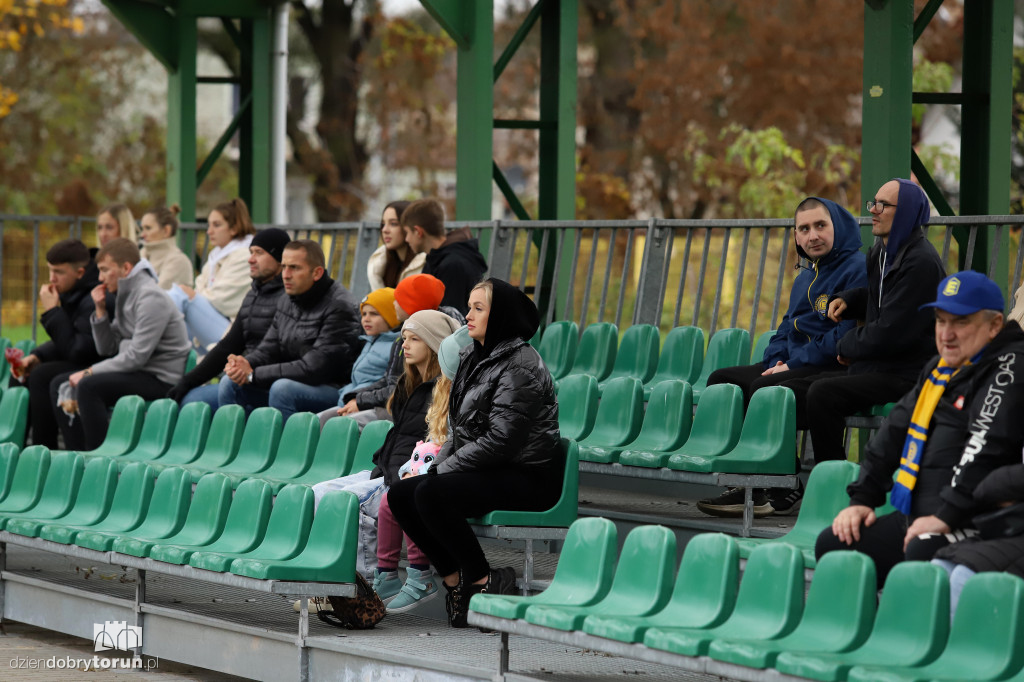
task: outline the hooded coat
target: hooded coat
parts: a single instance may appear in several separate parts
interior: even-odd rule
[[[866,287],[868,282],[859,226],[856,219],[845,209],[830,200],[814,197],[827,207],[833,224],[834,238],[832,250],[815,261],[811,261],[812,268],[805,268],[796,276],[791,293],[789,307],[779,327],[765,351],[763,362],[765,367],[771,367],[781,360],[792,369],[808,366],[836,366],[836,345],[839,339],[856,326],[856,321],[851,319],[836,324],[827,318],[827,302],[833,293],[853,288]],[[798,243],[795,248],[801,258],[810,260]]]
[[[436,381],[436,377],[419,385],[407,396],[402,388],[396,389],[394,399],[391,406],[394,426],[388,433],[383,444],[373,456],[374,468],[370,475],[371,479],[383,477],[385,485],[392,486],[400,479],[398,471],[404,463],[408,461],[418,441],[426,440],[428,428],[426,416],[431,404],[433,391]]]
[[[442,448],[431,472],[444,473],[496,469],[511,466],[550,468],[561,476],[564,465],[558,422],[558,408],[551,376],[536,350],[526,342],[539,328],[539,313],[530,298],[514,286],[500,280],[490,279],[493,291],[484,344],[475,341],[460,351],[460,364],[450,394],[449,417],[449,439]]]
[[[91,290],[98,285],[98,273],[95,263],[90,260],[83,275],[68,292],[59,295],[60,304],[42,314],[39,320],[51,339],[31,351],[43,362],[65,361],[84,366],[91,365],[101,357],[97,351],[93,337],[90,319],[95,309],[94,303],[91,297]]]
[[[888,373],[909,378],[915,377],[926,362],[935,354],[934,331],[934,313],[929,309],[919,310],[920,306],[933,301],[938,284],[946,275],[939,254],[926,238],[922,227],[929,219],[929,207],[926,195],[916,184],[899,178],[900,185],[897,206],[887,243],[877,239],[867,256],[868,286],[841,292],[833,297],[843,298],[847,304],[846,317],[865,321],[864,325],[847,332],[837,343],[837,353],[851,362],[849,374]]]
[[[472,238],[468,227],[451,231],[442,245],[432,250],[427,254],[422,271],[425,274],[433,275],[445,285],[445,292],[440,306],[451,306],[464,315],[468,310],[468,297],[474,286],[480,282],[487,269],[487,264],[480,252],[478,239]]]

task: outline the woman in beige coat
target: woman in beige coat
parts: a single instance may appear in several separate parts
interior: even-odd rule
[[[212,249],[193,290],[187,285],[176,284],[168,291],[185,318],[189,336],[200,353],[219,341],[230,325],[251,285],[248,262],[250,254],[248,248],[255,230],[246,205],[242,199],[236,198],[229,202],[218,205],[209,213],[207,233]]]
[[[400,223],[401,212],[412,202],[404,201],[395,201],[386,205],[382,215],[380,230],[383,244],[372,253],[367,263],[367,273],[371,291],[387,287],[394,288],[402,279],[422,272],[426,254],[416,254],[406,243],[403,229]]]
[[[177,245],[174,238],[178,227],[179,206],[175,204],[170,207],[154,207],[144,214],[141,220],[141,237],[144,244],[141,254],[153,267],[157,273],[159,285],[163,290],[170,290],[174,284],[182,284],[192,288],[195,278],[192,262]]]

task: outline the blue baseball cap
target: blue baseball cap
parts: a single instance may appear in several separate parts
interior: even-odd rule
[[[936,301],[919,306],[919,311],[931,306],[955,315],[969,315],[982,310],[994,310],[1002,313],[1006,305],[1002,292],[996,283],[981,273],[969,270],[956,273],[945,278],[939,283]]]

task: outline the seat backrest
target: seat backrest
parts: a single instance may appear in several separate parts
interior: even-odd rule
[[[69,509],[73,504],[78,494],[85,466],[83,456],[75,452],[52,452],[50,459],[50,464],[36,509],[43,504],[52,505],[56,503],[64,505],[64,509]]]
[[[318,482],[340,477],[349,472],[355,455],[359,437],[358,423],[348,417],[336,417],[327,421],[321,431],[311,466],[303,477],[303,482],[314,480]]]
[[[540,355],[555,381],[567,375],[575,362],[579,336],[578,325],[571,321],[556,321],[547,326],[543,333],[538,349]]]
[[[10,489],[17,466],[19,453],[21,448],[16,443],[2,443],[0,446],[0,501],[4,500]]]
[[[607,447],[623,446],[635,440],[643,423],[643,386],[640,380],[630,377],[618,377],[608,382],[605,387],[598,408],[595,426],[584,443]]]
[[[236,455],[240,446],[245,427],[245,416],[244,409],[239,405],[225,405],[218,408],[213,417],[205,446],[196,463],[211,467],[222,466],[232,460]]]
[[[703,330],[694,326],[683,326],[672,329],[666,337],[660,355],[657,370],[650,383],[655,383],[669,379],[678,379],[693,383],[699,378],[703,364],[705,339]]]
[[[794,528],[807,529],[808,532],[816,533],[831,525],[832,521],[839,512],[849,505],[849,498],[845,488],[857,478],[859,470],[858,464],[847,461],[826,461],[816,464],[810,474]]]
[[[722,623],[731,613],[735,603],[739,581],[739,549],[733,538],[721,533],[702,533],[693,537],[686,545],[677,574],[670,607],[677,612],[681,610],[687,614],[688,624],[698,624],[702,627],[713,627]]]
[[[637,526],[631,530],[624,541],[610,591],[607,599],[621,600],[629,603],[635,598],[645,602],[652,593],[664,596],[662,603],[653,608],[664,606],[670,596],[671,586],[675,573],[676,541],[674,533],[663,526],[655,525]]]
[[[202,451],[210,431],[211,423],[211,408],[206,402],[196,401],[185,405],[181,407],[170,443],[163,457],[163,462],[186,463],[194,461]]]
[[[680,449],[684,453],[703,456],[716,456],[724,454],[734,448],[739,439],[743,422],[743,399],[742,390],[737,386],[730,384],[716,384],[705,389],[703,398],[697,405],[689,437]]]
[[[195,349],[190,349],[187,356],[185,370],[184,370],[186,374],[190,372],[194,369],[197,364],[198,360],[198,355]]]
[[[595,425],[599,403],[598,384],[596,379],[589,375],[569,375],[560,381],[557,399],[559,428],[562,436],[578,441],[589,435]]]
[[[26,509],[37,500],[42,491],[51,462],[51,452],[44,446],[30,446],[20,453],[9,493],[0,504],[0,507],[8,510],[19,511]]]
[[[864,553],[850,551],[828,552],[818,560],[804,606],[803,615],[798,628],[803,634],[826,636],[832,642],[841,644],[845,649],[861,645],[869,636],[875,617],[877,593],[874,561]]]
[[[655,373],[658,366],[660,339],[660,332],[656,326],[648,324],[636,324],[627,328],[619,342],[616,357],[611,376],[629,376],[637,378],[643,383],[649,381]]]
[[[320,576],[308,576],[307,579],[336,582],[355,582],[359,526],[359,504],[357,496],[350,491],[338,490],[326,493],[318,505],[308,534],[308,538],[299,561],[306,562],[322,567]]]
[[[728,459],[735,460],[727,471],[737,471],[744,468],[742,462],[750,464],[741,473],[792,474],[797,466],[795,437],[796,431],[795,398],[792,390],[783,386],[769,386],[757,390],[750,399],[739,440],[735,449],[728,454]]]
[[[292,415],[283,427],[273,464],[264,473],[269,477],[288,479],[296,477],[305,472],[310,466],[320,438],[320,427],[318,415],[310,412],[300,412]]]
[[[36,343],[31,339],[24,339],[13,344],[15,348],[22,350],[25,355],[30,354],[36,347]]]
[[[394,424],[388,420],[379,420],[368,423],[364,426],[360,435],[351,469],[346,473],[354,473],[366,470],[372,470],[374,465],[372,460],[373,456],[381,447]]]
[[[775,330],[769,330],[762,333],[758,336],[751,355],[751,364],[763,362],[764,355],[767,348],[775,334]]]
[[[671,451],[681,446],[688,439],[692,425],[693,411],[692,389],[689,383],[681,380],[666,380],[655,385],[648,400],[641,431],[636,441],[644,441],[645,446],[657,444],[659,451]]]
[[[711,337],[703,363],[700,376],[694,385],[695,393],[702,392],[707,385],[707,381],[713,371],[718,369],[746,364],[750,353],[750,336],[747,330],[734,328],[720,329]]]
[[[104,517],[110,510],[118,484],[118,465],[112,458],[92,458],[85,465],[76,499],[73,513],[76,519],[83,520],[98,520]]]
[[[229,468],[234,471],[252,473],[263,471],[272,463],[281,441],[283,419],[279,409],[268,407],[261,407],[252,411],[249,416],[237,455],[231,462]]]
[[[314,495],[312,489],[303,485],[287,485],[280,490],[274,501],[265,535],[260,545],[254,552],[263,557],[279,559],[291,558],[303,549],[307,541],[314,514]]]
[[[195,487],[182,530],[187,531],[196,531],[200,529],[206,529],[210,531],[212,536],[216,537],[223,529],[232,500],[232,488],[230,479],[225,474],[211,473],[201,477]]]
[[[131,462],[121,473],[110,508],[110,513],[103,519],[130,519],[141,520],[145,515],[152,499],[155,481],[155,474],[152,468],[143,462]]]
[[[745,566],[734,610],[727,622],[760,623],[787,623],[780,635],[786,634],[797,625],[803,610],[804,586],[804,571],[802,554],[796,547],[783,543],[767,543],[756,546],[751,553]]]
[[[588,325],[583,331],[579,343],[575,362],[570,373],[575,374],[589,374],[600,381],[607,377],[611,372],[614,365],[617,352],[618,330],[614,324],[601,322]]]
[[[180,530],[185,521],[190,504],[192,491],[191,476],[186,469],[178,467],[167,467],[157,476],[148,510],[144,522],[139,528],[140,537],[144,537],[147,533],[154,533],[154,537],[165,537]]]
[[[611,587],[616,562],[617,530],[613,521],[599,517],[587,517],[573,522],[566,535],[549,589],[558,590],[571,589],[576,597],[574,602],[584,606],[588,606],[602,599]]]
[[[156,400],[150,403],[146,411],[138,442],[133,451],[145,450],[150,458],[158,457],[164,453],[169,445],[174,430],[178,415],[178,404],[173,400],[164,398]]]
[[[480,523],[488,525],[553,527],[568,527],[577,519],[578,513],[579,483],[579,446],[576,442],[563,437],[560,441],[560,446],[565,455],[562,492],[559,499],[551,509],[539,511],[514,511],[496,510],[484,516]]]
[[[104,442],[91,454],[101,454],[107,456],[118,456],[131,451],[138,443],[142,428],[145,412],[145,402],[139,395],[125,395],[118,399],[115,404]]]
[[[907,657],[902,659],[907,665],[917,665],[930,662],[940,655],[948,640],[950,603],[948,573],[938,565],[924,562],[901,562],[894,567],[887,576],[878,606],[874,628],[869,639],[869,646],[895,650]]]
[[[940,669],[945,661],[962,667],[965,663],[982,657],[988,670],[999,669],[990,679],[999,679],[1020,669],[1024,664],[1024,648],[1019,644],[1024,638],[1024,580],[1010,573],[984,572],[971,577],[964,586],[954,615],[946,648],[933,665]]]
[[[14,444],[19,448],[23,447],[28,423],[29,392],[26,387],[17,386],[12,388],[5,388],[0,399],[0,443],[7,443]],[[2,366],[9,363],[3,362]]]
[[[258,479],[247,479],[238,485],[231,500],[223,530],[217,541],[208,547],[212,551],[246,552],[256,547],[263,541],[271,513],[273,497],[272,488],[265,482]]]

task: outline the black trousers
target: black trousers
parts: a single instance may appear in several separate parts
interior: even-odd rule
[[[896,375],[883,373],[849,374],[844,371],[837,371],[796,379],[785,384],[795,392],[797,405],[804,405],[806,426],[811,436],[815,462],[847,459],[844,440],[846,417],[854,415],[874,405],[897,401],[913,388],[916,381]]]
[[[56,403],[59,386],[70,377],[71,372],[58,375],[50,382],[51,402],[54,416],[64,437],[65,448],[69,450],[88,451],[99,447],[105,439],[109,423],[109,411],[121,396],[138,395],[145,400],[155,400],[163,397],[173,387],[144,371],[94,374],[82,379],[78,386],[78,414],[71,420]]]
[[[742,389],[744,396],[744,412],[754,392],[760,388],[779,385],[788,387],[789,382],[820,374],[829,370],[830,368],[819,366],[807,366],[765,376],[760,375],[766,368],[761,362],[752,365],[723,368],[715,371],[709,376],[708,385],[727,383],[737,385]],[[797,427],[803,429],[808,427],[802,421],[804,411],[803,406],[798,399],[797,404]]]
[[[24,385],[12,378],[10,386],[23,386],[29,389],[29,400],[28,421],[31,431],[31,444],[42,445],[52,449],[58,449],[58,427],[55,417],[49,389],[50,383],[55,376],[83,369],[87,366],[67,361],[55,360],[37,365],[28,376]]]
[[[388,490],[387,498],[393,515],[409,538],[419,546],[442,577],[460,571],[463,582],[474,582],[488,575],[489,566],[477,539],[467,520],[497,510],[537,511],[551,508],[561,495],[563,475],[557,468],[546,468],[535,472],[525,467],[416,476],[399,481]]]

